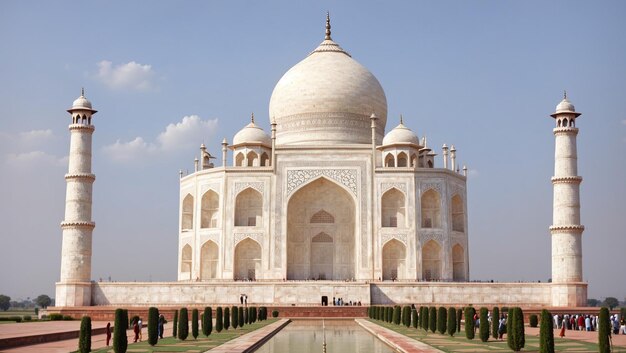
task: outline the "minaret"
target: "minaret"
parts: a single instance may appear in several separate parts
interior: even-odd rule
[[[91,219],[92,213],[92,185],[95,180],[95,176],[91,171],[92,143],[92,135],[95,129],[92,123],[92,117],[97,111],[93,109],[90,101],[85,98],[83,89],[80,97],[75,100],[71,108],[67,110],[71,115],[72,122],[69,126],[70,134],[70,147],[68,173],[65,175],[66,183],[65,219],[61,224],[63,234],[62,247],[60,280],[56,286],[56,306],[85,306],[91,304],[91,272],[92,234],[95,224]]]
[[[577,165],[577,148],[576,139],[579,130],[576,126],[576,119],[581,114],[576,112],[574,106],[564,93],[564,99],[556,106],[556,112],[550,115],[555,119],[556,126],[553,130],[555,137],[555,166],[554,175],[551,179],[553,186],[553,223],[550,229],[552,241],[552,280],[554,284],[582,282],[582,248],[581,239],[584,228],[580,223],[580,209],[579,186],[582,181],[582,177],[578,176]]]

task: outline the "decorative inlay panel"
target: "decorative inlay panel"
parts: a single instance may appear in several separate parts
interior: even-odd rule
[[[262,238],[263,234],[261,233],[235,233],[234,240],[235,247],[240,241],[241,241],[245,239],[246,238],[250,238],[254,240],[260,245],[262,246]]]
[[[381,193],[383,194],[387,191],[392,188],[395,188],[401,191],[406,194],[407,193],[406,189],[406,183],[405,183],[386,182],[381,184]]]
[[[441,183],[437,182],[433,183],[423,183],[421,186],[421,190],[422,194],[428,190],[431,189],[436,190],[441,196],[442,192],[442,188]]]
[[[401,241],[406,246],[408,246],[406,236],[406,234],[388,233],[382,233],[381,236],[381,243],[382,245],[386,244],[388,240],[395,239]]]
[[[449,188],[449,197],[451,197],[457,194],[462,197],[463,197],[464,193],[464,188],[461,186],[457,184],[451,184]]]
[[[263,194],[264,188],[264,183],[262,182],[235,182],[234,188],[235,192],[235,196],[236,195],[243,190],[250,187]]]
[[[353,169],[296,169],[292,170],[287,170],[287,195],[289,195],[300,186],[311,180],[320,176],[325,176],[345,186],[356,196],[358,196],[357,183],[357,171]]]
[[[419,235],[420,241],[423,244],[432,239],[438,241],[440,245],[443,245],[444,240],[443,235],[444,234],[440,233],[429,232],[427,233],[422,233]]]

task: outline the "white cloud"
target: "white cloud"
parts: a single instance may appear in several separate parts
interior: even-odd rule
[[[113,65],[112,61],[103,60],[97,64],[99,69],[95,77],[112,89],[123,89],[146,90],[154,88],[152,81],[154,77],[154,72],[151,65],[144,65],[133,61],[123,64]]]
[[[42,151],[36,150],[38,151],[33,151],[21,153],[10,153],[6,155],[6,160],[7,164],[14,166],[24,166],[29,165],[39,167],[43,165],[53,165],[60,166],[67,165],[68,160],[67,156],[63,157],[59,157]]]
[[[148,142],[141,137],[137,137],[131,141],[125,142],[118,140],[113,144],[103,147],[103,152],[107,157],[116,162],[128,162],[141,158],[145,158],[160,153],[166,153],[184,150],[190,151],[204,141],[210,139],[213,135],[218,123],[218,119],[206,120],[202,120],[198,115],[184,116],[180,122],[170,124],[156,137],[155,142]]]

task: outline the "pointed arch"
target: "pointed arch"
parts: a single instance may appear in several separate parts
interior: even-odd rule
[[[381,227],[406,228],[405,211],[405,196],[402,192],[395,188],[391,188],[382,195],[381,202]]]
[[[250,238],[246,238],[238,243],[235,248],[234,265],[234,280],[256,280],[256,275],[261,273],[261,246],[255,241]]]
[[[413,167],[417,167],[418,165],[418,159],[417,154],[413,153],[411,156],[411,165],[409,166]]]
[[[463,247],[459,244],[455,244],[452,249],[453,269],[453,281],[467,281],[466,275],[465,264],[465,253]]]
[[[441,247],[436,241],[431,239],[422,247],[422,278],[427,281],[437,280],[441,280],[442,266],[442,254]]]
[[[244,154],[242,152],[238,152],[235,158],[235,166],[239,166],[239,167],[243,166],[244,158]]]
[[[455,231],[464,232],[465,215],[463,201],[460,195],[456,194],[451,198],[451,208],[452,230]]]
[[[401,242],[395,239],[392,239],[386,243],[383,247],[382,255],[383,259],[383,280],[390,280],[405,279],[406,248],[405,245]]]
[[[400,167],[407,167],[408,165],[408,158],[406,153],[402,152],[397,155],[397,166]]]
[[[201,228],[218,228],[219,212],[219,196],[216,192],[212,190],[207,190],[202,197],[201,202]]]
[[[235,226],[253,226],[260,227],[263,223],[262,215],[263,201],[261,193],[252,188],[248,188],[237,195],[235,203]]]
[[[428,163],[428,168],[433,168],[434,166],[434,165],[432,160],[428,160],[427,165]]]
[[[193,219],[194,199],[191,194],[188,194],[184,197],[182,205],[181,230],[188,230],[193,229]]]
[[[267,153],[265,152],[261,155],[260,160],[260,165],[263,166],[270,166],[269,161],[269,157]]]
[[[311,241],[313,243],[332,243],[333,241],[332,237],[329,235],[323,232],[320,232],[320,233],[313,237]]]
[[[565,118],[562,120],[563,126],[563,127],[567,127],[568,125],[568,120],[569,119]]]
[[[384,162],[385,167],[395,167],[395,159],[393,155],[394,154],[388,153],[385,158],[385,164]]]
[[[574,127],[575,125],[575,120],[573,117],[571,120],[570,118],[569,127]]]
[[[256,152],[252,151],[249,151],[247,155],[247,166],[251,167],[252,166],[258,166],[258,156]]]
[[[218,246],[214,241],[208,240],[202,245],[200,253],[200,278],[203,280],[211,279],[215,279],[217,276],[218,256],[219,256]]]
[[[557,127],[561,127],[561,119],[558,119],[557,122]]]
[[[435,189],[430,189],[424,193],[421,198],[421,204],[422,228],[441,228],[441,214],[440,210],[441,200],[439,193]]]
[[[324,210],[320,210],[313,215],[310,220],[310,223],[327,223],[331,224],[335,222],[335,220],[333,216],[329,213]]]
[[[187,244],[185,245],[184,245],[181,251],[181,261],[180,270],[181,274],[186,273],[188,273],[190,279],[190,275],[192,266],[192,250],[191,245]]]

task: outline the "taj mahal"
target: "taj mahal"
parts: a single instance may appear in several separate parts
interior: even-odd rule
[[[406,127],[402,118],[388,120],[386,95],[377,78],[331,38],[331,25],[328,16],[324,40],[278,80],[269,103],[270,131],[264,131],[252,117],[230,142],[225,138],[221,143],[221,155],[202,144],[192,173],[180,175],[180,205],[178,235],[177,282],[96,282],[91,279],[92,234],[95,227],[91,213],[94,176],[91,170],[91,146],[96,111],[83,94],[71,106],[69,171],[65,176],[67,187],[60,278],[56,285],[56,307],[108,305],[169,305],[209,303],[222,304],[236,303],[241,293],[245,293],[253,303],[278,305],[319,304],[322,296],[347,298],[367,304],[411,303],[559,306],[585,306],[588,284],[582,281],[582,257],[579,192],[582,177],[577,174],[576,120],[580,115],[566,96],[557,106],[554,117],[555,154],[553,224],[546,236],[552,236],[552,283],[483,283],[470,281],[469,227],[467,213],[467,168],[458,164],[456,148],[443,144],[440,155],[428,146],[427,138]]]

